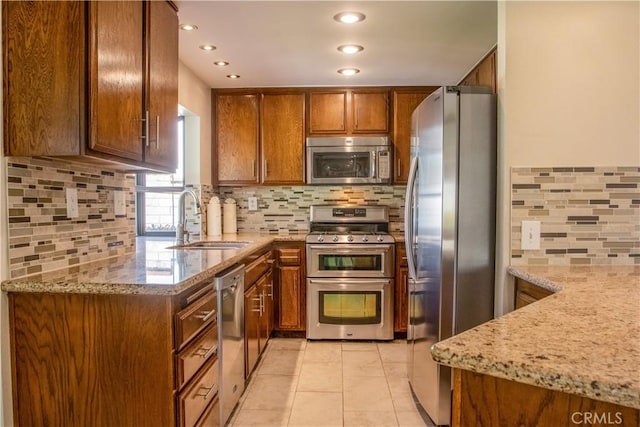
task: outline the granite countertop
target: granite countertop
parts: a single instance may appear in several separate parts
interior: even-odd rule
[[[173,295],[178,294],[203,281],[209,279],[219,272],[234,265],[253,253],[262,249],[275,241],[304,241],[306,234],[277,235],[245,233],[234,235],[223,235],[222,239],[218,238],[214,239],[203,236],[202,240],[247,241],[252,242],[241,249],[228,250],[198,249],[170,249],[176,243],[174,238],[165,238],[149,237],[137,239],[135,253],[95,261],[50,272],[9,280],[2,282],[0,289],[7,292],[85,293],[94,294],[132,294]]]
[[[640,266],[533,266],[529,267],[509,267],[509,273],[555,292],[548,297],[434,345],[431,350],[434,360],[445,365],[505,379],[640,409]]]

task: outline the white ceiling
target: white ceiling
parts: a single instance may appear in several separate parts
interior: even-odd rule
[[[249,87],[441,85],[456,84],[497,42],[497,7],[494,1],[179,1],[179,22],[194,24],[200,28],[192,32],[180,31],[180,60],[206,83],[215,88]],[[359,11],[366,15],[365,21],[350,26],[336,22],[332,16],[343,11]],[[364,46],[364,51],[349,56],[337,51],[338,45],[353,43]],[[347,66],[359,68],[362,72],[352,77],[340,76],[336,71]],[[209,52],[198,49],[201,44],[214,44],[218,49]],[[213,63],[217,59],[231,62],[228,67],[216,67]],[[242,77],[234,81],[225,77],[232,72]]]

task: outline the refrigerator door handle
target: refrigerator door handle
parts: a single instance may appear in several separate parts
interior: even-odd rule
[[[406,186],[405,207],[405,244],[407,257],[409,277],[417,281],[417,276],[415,256],[414,245],[414,211],[413,207],[414,203],[414,193],[417,176],[418,162],[417,156],[412,158],[410,165],[407,187]]]

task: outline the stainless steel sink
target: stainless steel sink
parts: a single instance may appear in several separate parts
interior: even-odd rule
[[[252,241],[198,241],[189,243],[182,245],[178,245],[169,247],[168,249],[202,249],[225,250],[234,250],[241,249],[252,243]]]

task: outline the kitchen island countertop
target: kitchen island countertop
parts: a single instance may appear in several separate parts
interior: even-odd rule
[[[275,241],[304,241],[305,234],[278,235],[251,233],[243,233],[235,235],[225,235],[221,238],[214,239],[203,236],[202,240],[247,241],[252,242],[240,249],[221,250],[209,249],[180,249],[170,248],[176,243],[174,238],[142,237],[137,238],[135,251],[125,255],[98,260],[53,271],[4,281],[1,285],[1,290],[7,292],[75,293],[96,294],[127,294],[176,295],[203,281],[211,278],[217,273],[241,261],[251,254],[264,248]]]
[[[557,293],[436,344],[431,349],[433,357],[439,363],[456,368],[621,405],[640,409],[640,266],[528,266],[508,268],[510,274]]]

